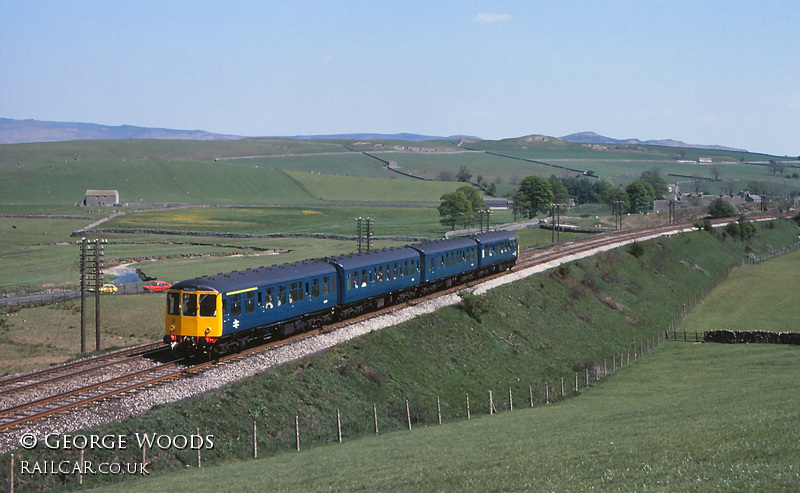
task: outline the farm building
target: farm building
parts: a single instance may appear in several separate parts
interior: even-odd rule
[[[507,210],[511,204],[509,200],[504,198],[484,198],[483,201],[486,206],[491,210]]]
[[[111,206],[119,204],[119,194],[117,190],[87,190],[82,205],[91,206]]]

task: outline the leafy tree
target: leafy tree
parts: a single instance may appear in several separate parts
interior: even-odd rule
[[[514,219],[517,220],[517,215],[521,214],[527,217],[530,217],[530,203],[528,198],[522,191],[518,189],[512,197],[513,203],[513,207]]]
[[[622,202],[622,210],[625,211],[630,209],[630,199],[626,191],[620,188],[616,188],[612,187],[607,189],[603,193],[602,197],[602,201],[612,206],[612,212],[616,202]]]
[[[650,184],[654,191],[654,199],[663,199],[664,195],[669,194],[669,189],[664,179],[660,175],[660,171],[656,168],[646,171],[641,174],[640,179]]]
[[[591,203],[596,203],[601,201],[602,193],[612,185],[609,182],[595,179],[591,179],[584,177],[569,177],[560,179],[566,188],[570,196],[575,199],[576,203],[580,204]]]
[[[721,168],[718,166],[712,166],[709,170],[709,171],[711,175],[714,179],[715,181],[719,181],[719,177],[721,176],[722,172]]]
[[[457,181],[462,182],[469,182],[471,178],[472,174],[467,170],[466,166],[461,166],[461,167],[456,177]]]
[[[567,203],[571,197],[569,192],[563,183],[555,175],[551,175],[548,181],[551,187],[553,194],[553,201],[556,203]]]
[[[726,201],[721,198],[716,198],[710,205],[708,210],[709,214],[712,218],[717,218],[732,217],[736,215],[735,209],[730,203]]]
[[[485,210],[486,206],[483,200],[477,190],[472,186],[466,185],[458,188],[456,191],[462,193],[469,201],[471,205],[473,214],[474,213],[481,210]]]
[[[655,193],[652,186],[647,181],[641,180],[636,180],[628,185],[625,190],[627,192],[630,202],[630,212],[643,212],[652,210],[653,208],[655,197]]]
[[[460,191],[454,191],[441,196],[441,202],[438,208],[439,213],[441,217],[440,222],[444,225],[449,225],[451,229],[455,229],[455,223],[463,221],[465,226],[473,217],[472,205],[468,198]]]
[[[530,220],[540,211],[544,211],[549,210],[553,202],[553,193],[549,182],[537,176],[527,176],[522,182],[519,189],[527,200],[529,207],[528,211],[529,215]]]
[[[757,228],[754,224],[747,221],[744,216],[741,216],[737,222],[732,222],[726,225],[724,231],[726,233],[730,236],[735,238],[737,237],[743,241],[748,241],[757,233]]]

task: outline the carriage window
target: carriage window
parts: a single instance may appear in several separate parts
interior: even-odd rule
[[[289,299],[289,303],[297,302],[303,299],[303,282],[290,283]]]
[[[230,295],[231,306],[230,309],[231,313],[230,313],[232,317],[241,316],[242,312],[241,294]]]
[[[200,312],[200,316],[205,317],[212,317],[216,316],[216,303],[217,299],[216,295],[212,294],[200,294],[199,297]]]
[[[180,315],[180,293],[174,292],[169,292],[167,295],[167,313],[170,315]]]
[[[254,312],[255,308],[255,291],[250,291],[245,294],[245,313],[250,313]]]
[[[327,296],[330,292],[329,281],[329,277],[323,277],[322,280],[322,296]]]
[[[274,297],[274,292],[273,288],[267,288],[265,292],[266,296],[266,300],[265,307],[266,309],[270,309],[273,308],[275,302]]]
[[[399,275],[399,265],[397,264],[393,264],[393,270],[392,268],[393,274],[393,279],[397,279]]]
[[[183,313],[184,316],[196,316],[197,312],[197,298],[195,293],[184,293],[182,297],[182,301]]]
[[[311,298],[315,298],[320,296],[320,280],[318,279],[312,279],[311,284]]]
[[[286,285],[282,285],[277,287],[277,305],[275,306],[280,306],[286,303]]]
[[[363,287],[367,286],[368,278],[368,271],[366,270],[362,270],[361,272],[360,285]]]

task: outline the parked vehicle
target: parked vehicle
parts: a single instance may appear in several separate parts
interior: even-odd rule
[[[170,283],[163,281],[156,281],[151,284],[143,286],[143,290],[151,292],[162,292],[168,290],[172,286]]]
[[[106,283],[101,286],[101,287],[99,291],[102,293],[110,294],[114,294],[118,291],[118,287],[115,284],[111,283]],[[90,292],[94,292],[95,290],[94,286],[90,286],[88,290]]]

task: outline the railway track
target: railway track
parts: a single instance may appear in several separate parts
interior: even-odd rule
[[[280,346],[289,345],[322,332],[332,332],[342,327],[373,318],[438,297],[460,291],[473,285],[504,276],[504,272],[462,285],[455,286],[402,304],[387,307],[282,340],[273,341],[213,360],[201,360],[197,358],[162,361],[169,352],[160,341],[43,370],[0,380],[0,400],[3,404],[0,410],[0,432],[29,422],[163,382],[199,374],[209,367],[243,359],[255,353],[273,350]],[[595,235],[545,248],[532,249],[521,252],[517,264],[511,272],[517,272],[534,266],[608,246],[684,231],[693,228],[689,223],[660,226]],[[118,370],[126,364],[135,368],[123,371]],[[113,369],[117,373],[109,378],[106,374]],[[725,224],[731,220],[721,220],[716,225]],[[32,392],[32,388],[38,390],[39,394]]]

